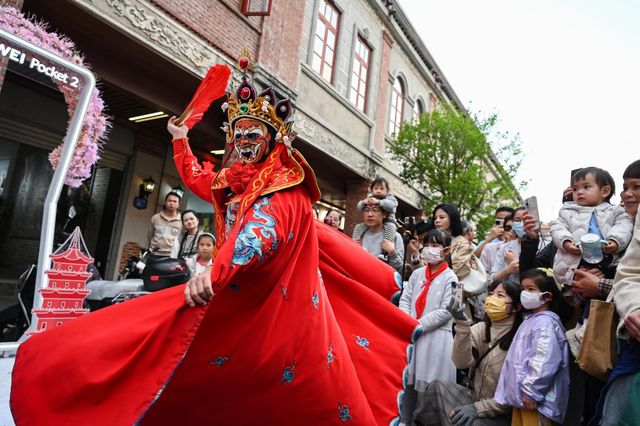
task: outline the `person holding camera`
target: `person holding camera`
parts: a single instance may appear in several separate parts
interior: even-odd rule
[[[433,226],[430,221],[420,220],[422,221],[416,223],[412,231],[411,237],[406,244],[406,260],[411,272],[425,265],[424,259],[421,254],[423,247],[423,241],[427,233]]]
[[[503,241],[504,239],[505,232],[503,228],[504,222],[506,218],[514,213],[514,209],[510,207],[501,206],[496,209],[494,217],[494,224],[484,240],[479,242],[477,247],[475,248],[474,255],[482,260],[481,256],[486,248],[492,247],[492,253],[495,257],[499,243]],[[485,264],[484,265],[487,270],[491,270],[491,264]],[[490,253],[488,259],[492,258]]]

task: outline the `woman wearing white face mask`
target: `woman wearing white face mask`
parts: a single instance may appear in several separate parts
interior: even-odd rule
[[[513,215],[506,218],[503,227],[505,231],[505,241],[499,249],[492,265],[491,276],[492,281],[498,280],[519,283],[519,256],[521,248],[521,241],[525,234],[523,227],[523,217],[526,210],[525,207],[519,207],[514,211]]]
[[[413,424],[414,414],[424,410],[425,401],[424,392],[430,382],[436,380],[455,381],[456,373],[451,357],[453,344],[452,325],[452,316],[446,308],[452,296],[452,284],[458,280],[448,265],[446,257],[450,250],[451,238],[445,231],[434,229],[428,232],[425,238],[422,254],[428,265],[414,271],[404,289],[399,304],[400,309],[419,321],[423,329],[421,335],[416,338],[413,354],[409,363],[409,378],[402,402],[401,423],[407,425]]]

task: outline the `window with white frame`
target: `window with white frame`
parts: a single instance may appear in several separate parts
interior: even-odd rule
[[[366,44],[359,35],[356,40],[351,81],[351,85],[349,97],[350,102],[355,105],[358,110],[365,112],[368,84],[369,67],[371,52],[371,48]]]
[[[312,68],[321,75],[328,83],[332,83],[338,34],[338,26],[340,17],[340,13],[333,3],[328,0],[323,0],[320,4],[317,20],[312,59]]]
[[[402,82],[400,78],[396,78],[392,88],[391,97],[391,104],[389,122],[389,135],[395,135],[399,131],[402,121],[403,114],[404,96],[404,88]]]

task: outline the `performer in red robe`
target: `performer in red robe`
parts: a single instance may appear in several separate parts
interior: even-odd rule
[[[412,335],[419,332],[418,323],[388,302],[397,288],[394,271],[338,232],[312,218],[311,204],[320,197],[313,172],[300,153],[291,148],[290,101],[278,101],[270,88],[258,95],[247,78],[227,102],[227,140],[240,160],[216,173],[201,166],[189,148],[186,128],[170,122],[176,165],[188,189],[214,205],[217,231],[217,252],[212,268],[186,284],[95,312],[61,327],[31,337],[18,351],[12,381],[11,407],[17,425],[110,425],[131,424],[154,425],[329,425],[333,424],[384,425],[397,422],[398,408]]]

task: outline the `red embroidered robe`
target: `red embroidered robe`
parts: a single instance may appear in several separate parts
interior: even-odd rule
[[[300,155],[294,165],[275,167],[289,178],[268,176],[269,182],[242,211],[243,197],[239,198],[240,214],[230,231],[229,239],[219,244],[211,273],[215,296],[206,307],[189,308],[184,304],[182,285],[99,311],[31,338],[20,347],[14,366],[11,405],[17,425],[201,425],[329,425],[333,424],[386,425],[396,419],[410,340],[418,323],[387,301],[397,289],[394,270],[365,252],[345,236],[312,218],[311,204],[316,179]],[[202,170],[189,150],[186,140],[174,141],[177,167],[190,190],[215,205],[218,215],[225,201],[223,175],[214,180],[215,173]]]

